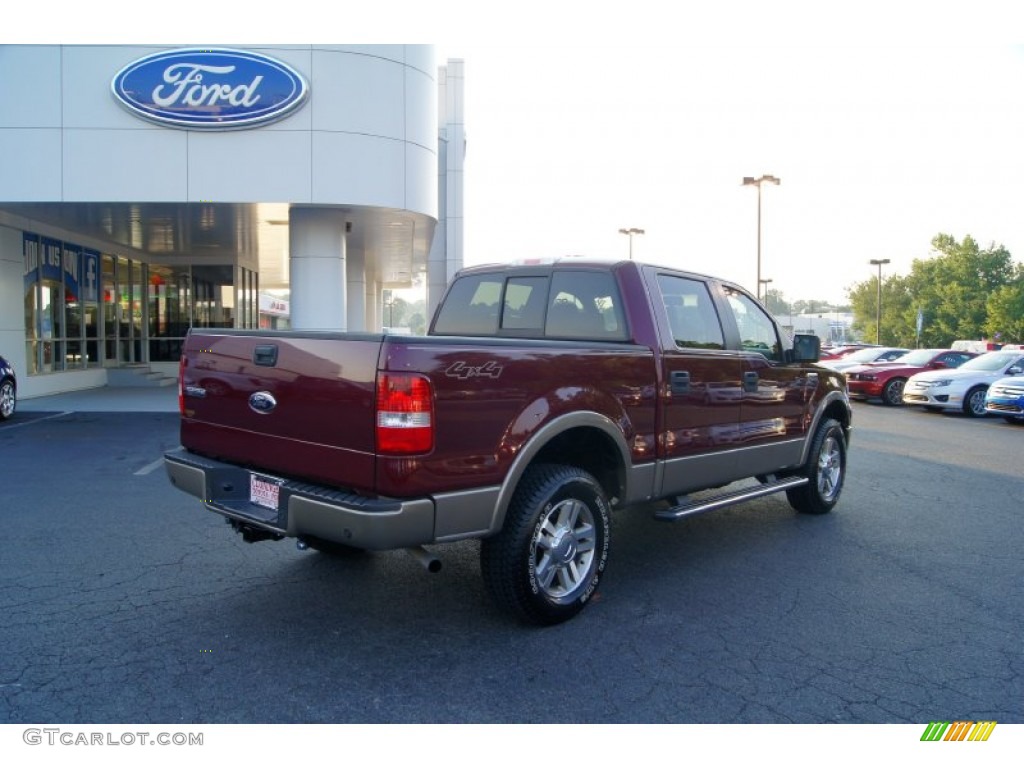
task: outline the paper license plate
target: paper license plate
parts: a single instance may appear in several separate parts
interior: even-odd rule
[[[263,507],[277,511],[279,506],[280,488],[283,482],[278,479],[254,474],[250,474],[250,502]]]

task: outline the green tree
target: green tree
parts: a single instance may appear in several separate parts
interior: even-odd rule
[[[915,335],[913,319],[907,317],[914,314],[905,278],[897,275],[891,275],[883,278],[881,285],[881,333],[876,335],[878,311],[878,277],[854,285],[849,291],[849,298],[854,317],[852,328],[865,341],[874,343],[877,338],[882,345],[913,347]]]
[[[790,304],[786,301],[782,292],[774,289],[769,289],[766,293],[764,300],[765,305],[769,312],[777,317],[789,314],[791,310]]]
[[[987,302],[988,314],[985,329],[989,338],[1007,343],[1024,343],[1024,265],[1017,264],[1015,277],[1011,282],[999,288],[990,295]]]
[[[882,281],[881,343],[913,346],[917,339],[916,320],[919,311],[924,320],[919,344],[925,347],[945,347],[957,339],[981,339],[989,330],[989,302],[1000,296],[1011,316],[1014,305],[1012,295],[1003,295],[1002,288],[1013,283],[1015,269],[1010,254],[1004,247],[993,245],[983,251],[972,237],[967,236],[959,243],[952,235],[938,234],[931,242],[933,254],[930,259],[914,259],[910,276],[892,275]],[[854,328],[861,331],[866,339],[875,340],[877,277],[852,286],[850,296],[855,317]],[[1011,333],[1008,324],[1001,332]]]
[[[921,310],[925,318],[921,341],[927,346],[945,346],[957,339],[980,339],[985,337],[988,314],[987,302],[990,296],[1013,279],[1014,266],[1010,254],[1001,246],[992,245],[986,250],[980,249],[976,241],[968,235],[959,244],[951,235],[939,234],[931,242],[936,256],[927,260],[915,260],[909,280],[909,287],[917,309]]]

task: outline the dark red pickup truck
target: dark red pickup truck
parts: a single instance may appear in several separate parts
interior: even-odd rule
[[[608,560],[610,511],[652,501],[658,518],[673,520],[784,490],[793,508],[806,513],[826,513],[837,503],[844,479],[852,415],[842,375],[816,365],[819,340],[811,335],[790,339],[764,309],[740,287],[711,277],[629,261],[608,263],[569,259],[547,263],[475,267],[461,271],[449,287],[426,336],[192,329],[185,346],[180,370],[181,448],[165,455],[170,482],[223,516],[249,541],[297,537],[300,546],[326,550],[407,548],[427,558],[423,545],[481,538],[481,567],[486,586],[497,604],[531,623],[552,624],[574,616],[592,596]]]

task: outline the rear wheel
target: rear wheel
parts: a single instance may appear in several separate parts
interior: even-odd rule
[[[901,405],[903,401],[903,389],[907,379],[899,378],[894,378],[887,383],[884,388],[882,394],[882,401],[884,405],[893,406]]]
[[[963,401],[963,412],[968,416],[975,418],[986,416],[985,405],[985,401],[987,388],[983,387],[975,387],[968,392]]]
[[[566,621],[583,609],[595,592],[606,564],[610,524],[609,505],[602,488],[591,475],[574,467],[558,465],[538,465],[528,469],[516,489],[500,533],[483,541],[481,549],[481,569],[488,592],[502,609],[530,623],[550,625]]]
[[[839,499],[845,478],[846,454],[846,443],[845,434],[839,422],[833,419],[826,419],[819,426],[813,438],[807,462],[800,473],[809,479],[807,484],[786,491],[790,505],[799,512],[809,514],[823,514],[831,511]]]

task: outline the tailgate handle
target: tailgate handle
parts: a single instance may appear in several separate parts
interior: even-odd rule
[[[276,366],[278,355],[278,347],[275,345],[258,345],[254,348],[253,355],[253,361],[255,365],[268,367],[272,367]]]

